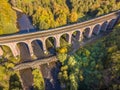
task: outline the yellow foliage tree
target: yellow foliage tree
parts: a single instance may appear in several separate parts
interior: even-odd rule
[[[34,76],[34,89],[37,90],[44,90],[44,82],[41,72],[40,73],[39,69],[34,69],[32,73]]]
[[[62,54],[63,53],[67,53],[67,47],[61,47],[58,52]]]
[[[15,11],[13,11],[11,7],[7,1],[8,0],[0,0],[0,34],[9,34],[17,32],[18,30],[16,26],[16,21],[17,17]]]
[[[72,12],[69,17],[69,21],[72,22],[76,22],[78,19],[78,14],[76,12]]]

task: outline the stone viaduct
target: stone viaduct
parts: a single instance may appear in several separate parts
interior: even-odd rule
[[[52,77],[50,74],[53,67],[49,65],[41,65],[54,61],[58,60],[57,59],[56,57],[51,57],[47,59],[38,60],[40,59],[38,58],[40,57],[42,57],[37,54],[38,53],[42,51],[43,53],[43,54],[50,50],[47,42],[49,41],[49,43],[53,44],[53,48],[56,48],[61,46],[62,44],[61,38],[63,38],[69,43],[67,44],[72,44],[72,42],[73,38],[79,41],[81,41],[85,39],[86,38],[90,38],[94,35],[98,35],[101,31],[103,32],[108,30],[112,30],[112,29],[116,22],[118,22],[118,21],[120,17],[120,10],[119,10],[103,16],[99,17],[83,22],[70,25],[54,29],[50,29],[48,30],[35,32],[23,34],[18,34],[10,35],[0,36],[0,56],[2,56],[4,51],[3,47],[1,46],[5,46],[9,47],[14,57],[21,56],[25,54],[26,56],[27,57],[31,57],[36,56],[37,60],[36,61],[28,62],[32,59],[30,58],[21,58],[21,60],[24,59],[25,63],[22,61],[20,61],[24,63],[18,65],[13,69],[15,69],[19,70],[22,81],[21,81],[23,85],[24,90],[30,90],[30,89],[33,85],[33,77],[31,68],[38,66],[39,66],[42,73],[45,81],[45,85],[49,83],[47,82],[51,83],[51,79],[53,83],[53,80],[56,84],[57,86],[57,80],[53,79],[50,78]],[[22,53],[21,49],[20,45],[23,46],[25,46],[25,48],[21,48],[23,49],[27,48],[28,52],[28,54],[26,52]],[[41,47],[40,51],[38,50],[37,49]],[[48,88],[44,89],[47,90],[51,90]],[[50,89],[53,90],[57,90],[55,89]],[[57,75],[55,71],[56,77]],[[54,70],[58,71],[57,69]],[[37,41],[37,45],[36,43]],[[35,52],[37,51],[37,53]],[[29,56],[27,55],[29,54]],[[33,90],[32,88],[31,90]],[[38,46],[40,47],[37,47]],[[35,49],[36,47],[36,50]]]
[[[81,23],[77,23],[75,24],[62,27],[54,29],[50,29],[48,30],[35,32],[31,33],[21,34],[10,35],[4,36],[0,36],[0,44],[1,46],[3,45],[8,46],[11,50],[13,54],[15,57],[19,55],[20,55],[20,51],[18,47],[18,44],[26,44],[29,50],[31,56],[35,55],[34,54],[34,49],[33,51],[34,47],[33,48],[32,43],[34,43],[34,41],[39,41],[40,45],[40,46],[45,53],[48,50],[46,42],[47,40],[52,38],[53,39],[52,43],[54,44],[54,48],[60,47],[60,38],[64,36],[64,38],[70,45],[71,43],[72,37],[73,37],[80,41],[85,38],[90,38],[93,34],[97,35],[101,32],[99,31],[104,31],[109,30],[113,27],[118,20],[120,16],[120,11],[116,11],[114,12],[113,12],[109,14],[92,19]],[[0,48],[0,57],[3,53],[3,52],[2,48]]]

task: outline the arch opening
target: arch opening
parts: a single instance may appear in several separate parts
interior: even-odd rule
[[[112,19],[109,23],[107,29],[107,30],[111,30],[115,24],[116,20],[117,19]]]
[[[47,52],[48,50],[49,54],[55,55],[56,53],[56,41],[55,37],[50,37],[48,38],[47,38],[45,42],[46,44]]]
[[[106,20],[101,26],[101,31],[106,31],[108,24],[108,22]]]
[[[3,54],[3,52],[1,44],[0,47],[0,58]]]
[[[0,45],[1,50],[2,51],[0,52],[2,56],[4,53],[4,57],[8,58],[9,56],[13,56],[13,53],[10,47],[6,45]]]
[[[77,40],[79,41],[80,37],[80,31],[75,31],[74,33],[73,31],[72,37]]]
[[[31,60],[30,50],[29,49],[28,45],[24,42],[21,42],[17,43],[17,45],[20,51],[20,57],[21,61],[19,62],[24,62],[30,60]]]
[[[93,29],[93,34],[98,35],[100,31],[101,26],[99,25],[101,24],[99,24],[95,25],[95,27]]]
[[[69,43],[69,38],[70,40],[69,34],[66,33],[66,34],[61,35],[60,40],[60,46],[62,47],[63,46],[67,46]]]
[[[83,32],[83,36],[84,38],[83,39],[92,37],[90,35],[90,28],[88,27],[89,28],[85,28]]]
[[[34,40],[31,42],[34,54],[37,58],[43,58],[44,56],[43,44],[41,40]]]
[[[18,89],[18,88],[22,90],[23,88],[22,89],[22,84],[21,84],[19,76],[15,73],[16,74],[11,75],[9,81],[10,79],[9,86],[9,90],[13,90]],[[17,81],[17,85],[16,83]]]

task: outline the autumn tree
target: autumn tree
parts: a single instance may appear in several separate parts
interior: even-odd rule
[[[44,7],[39,7],[35,14],[33,16],[33,23],[37,25],[39,29],[47,29],[55,27],[54,22],[53,16],[50,10],[48,9],[42,8]]]
[[[11,7],[7,1],[5,0],[0,0],[0,13],[1,11],[0,16],[0,34],[9,34],[13,33],[18,32],[18,30],[16,26],[16,19],[17,19],[15,11],[13,11]]]
[[[77,22],[78,18],[78,14],[75,12],[71,12],[69,17],[69,21],[72,22]]]
[[[32,73],[34,77],[34,89],[37,90],[44,90],[45,86],[44,85],[44,81],[41,73],[39,69],[34,69],[32,72]]]

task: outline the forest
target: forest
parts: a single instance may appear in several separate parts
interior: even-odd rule
[[[72,55],[69,55],[65,52],[60,52],[58,56],[59,59],[62,64],[61,71],[59,72],[59,76],[58,76],[61,82],[61,86],[66,88],[62,89],[65,90],[119,90],[120,88],[120,24],[118,24],[114,29],[112,33],[109,33],[111,34],[107,36],[102,39],[101,39],[90,45],[86,45],[85,47],[80,47],[80,48],[77,52]]]
[[[58,51],[58,58],[61,64],[60,72],[59,73],[58,77],[63,88],[63,90],[119,90],[120,88],[120,24],[116,25],[112,32],[107,36],[89,45],[83,46],[85,47],[80,47],[79,50],[72,55],[68,55],[68,53],[69,49],[65,47],[61,47]],[[5,34],[9,34],[19,32],[19,29],[17,25],[17,17],[16,13],[11,7],[11,5],[20,9],[29,16],[33,23],[37,28],[39,30],[44,30],[52,28],[60,27],[66,25],[73,24],[77,22],[82,22],[111,12],[120,9],[120,1],[118,0],[0,0],[0,35]],[[20,61],[20,57],[14,58],[16,57],[13,57],[12,53],[8,47],[4,46],[2,46],[4,53],[3,57],[0,60],[0,90],[22,90],[22,86],[21,84],[19,72],[15,72],[11,69]],[[34,69],[33,68],[32,73],[34,77],[34,89],[37,90],[44,90],[44,81],[40,71],[38,69]],[[64,41],[63,39],[63,43],[65,43]],[[1,64],[3,62],[5,63]]]
[[[23,12],[27,14],[32,21],[33,25],[35,25],[38,30],[44,30],[52,28],[54,28],[66,25],[72,24],[78,22],[82,22],[86,20],[88,20],[92,18],[99,17],[97,16],[103,15],[116,10],[120,9],[120,1],[118,0],[1,0],[0,3],[0,12],[1,10],[0,17],[0,34],[8,34],[18,32],[19,28],[17,24],[17,16],[15,11],[11,9],[10,3],[13,7],[17,7],[17,8],[22,10]],[[6,30],[6,27],[9,27],[9,29],[7,28]]]
[[[11,5],[6,1],[8,0],[0,0],[0,35],[5,34],[9,34],[13,33],[18,32],[18,30],[16,25],[17,15],[16,17],[16,12],[12,10]]]
[[[16,7],[20,8],[22,10],[31,17],[34,25],[36,25],[39,30],[44,30],[46,29],[59,27],[64,25],[73,23],[77,22],[81,22],[92,18],[95,17],[108,13],[112,11],[114,11],[120,9],[120,2],[115,0],[11,0],[11,4]]]

